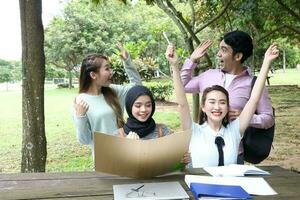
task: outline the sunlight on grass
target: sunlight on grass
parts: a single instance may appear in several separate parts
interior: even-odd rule
[[[155,111],[154,118],[157,124],[158,123],[164,124],[173,132],[179,130],[180,126],[179,118],[179,114],[176,112],[158,112],[160,111],[156,112]]]
[[[284,73],[282,69],[278,69],[280,70],[277,70],[273,73],[269,73],[269,76],[271,76],[270,81],[270,85],[300,85],[300,71],[299,71],[296,69],[286,69]]]
[[[71,108],[72,102],[77,93],[77,89],[53,89],[45,91],[45,126],[47,141],[47,159],[46,170],[50,172],[59,171],[89,171],[93,169],[93,163],[90,149],[86,146],[80,145],[77,141],[74,127],[71,116]],[[1,122],[0,127],[0,152],[1,160],[5,160],[8,162],[1,162],[0,167],[0,172],[16,172],[20,171],[21,150],[22,135],[21,92],[0,92],[0,96],[2,103],[0,107],[2,111],[0,117]],[[179,128],[179,120],[177,112],[156,112],[154,117],[157,122],[166,124],[173,132]]]

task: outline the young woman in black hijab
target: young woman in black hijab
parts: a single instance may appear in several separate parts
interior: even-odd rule
[[[125,105],[128,116],[127,122],[125,123],[124,127],[119,129],[118,132],[119,136],[135,139],[151,139],[161,137],[169,134],[170,132],[166,125],[162,124],[156,124],[155,120],[152,117],[155,111],[155,102],[153,96],[151,92],[146,86],[136,85],[131,88],[128,92],[125,99]]]
[[[120,137],[124,137],[132,139],[152,139],[162,137],[171,133],[165,124],[157,124],[152,117],[155,111],[155,102],[153,96],[151,92],[147,87],[140,85],[134,85],[128,92],[125,99],[125,105],[128,116],[127,122],[125,124],[123,128],[118,129],[118,134]],[[181,161],[184,165],[190,162],[190,153],[186,152],[183,157]]]

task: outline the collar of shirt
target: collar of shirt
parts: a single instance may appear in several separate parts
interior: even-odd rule
[[[251,76],[252,73],[250,68],[249,67],[245,67],[245,69],[246,70],[242,71],[243,72],[239,74],[234,77],[231,82],[237,78],[244,76]],[[221,74],[222,78],[222,81],[223,85],[221,85],[225,88],[226,79],[225,74],[228,73],[220,69],[220,71],[222,75]],[[230,83],[226,89],[228,90],[228,89],[230,85]]]
[[[217,132],[212,129],[208,124],[209,123],[205,122],[201,125],[203,128],[203,129],[211,134],[216,137],[218,136],[222,136],[220,137],[224,138],[224,135],[225,127],[222,125],[220,130]]]
[[[249,67],[245,67],[245,70],[242,71],[242,73],[238,74],[237,77],[246,75],[250,76],[252,73],[251,69]],[[226,73],[228,72],[226,72],[221,69],[219,70],[223,73],[223,78],[225,74]]]

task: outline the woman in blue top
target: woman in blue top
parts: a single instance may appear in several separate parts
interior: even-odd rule
[[[166,57],[169,61],[173,70],[173,78],[176,97],[178,103],[181,122],[183,130],[192,129],[193,132],[190,144],[191,157],[192,161],[190,165],[195,168],[210,166],[226,165],[236,163],[237,160],[239,144],[244,132],[248,125],[255,111],[264,87],[267,75],[272,61],[279,56],[279,52],[277,45],[273,44],[267,49],[261,69],[252,91],[250,98],[238,118],[230,123],[228,120],[229,102],[228,93],[222,86],[216,86],[208,87],[203,93],[202,100],[200,124],[194,123],[191,117],[188,103],[185,95],[184,88],[181,82],[178,66],[179,61],[174,51],[175,49],[174,45],[169,45],[166,53]],[[202,49],[201,53],[202,57],[206,51],[207,47],[206,43],[200,47]],[[240,55],[234,56],[234,60],[242,59],[243,54],[238,54]]]
[[[93,145],[94,132],[97,131],[104,133],[113,135],[116,130],[124,125],[123,112],[125,101],[125,97],[129,89],[134,85],[141,84],[141,79],[139,74],[133,64],[128,53],[121,44],[116,45],[120,51],[120,56],[123,61],[130,83],[129,85],[119,85],[111,84],[113,73],[110,67],[109,59],[105,56],[100,54],[92,54],[83,59],[80,71],[79,86],[79,93],[74,102],[74,110],[73,115],[74,123],[76,128],[77,138],[80,143],[89,145],[93,151],[94,150]]]

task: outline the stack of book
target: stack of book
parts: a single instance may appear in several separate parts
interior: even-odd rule
[[[277,194],[265,180],[261,177],[239,177],[246,175],[270,175],[270,173],[262,170],[254,166],[240,165],[228,165],[230,166],[214,167],[207,167],[203,169],[214,176],[209,176],[185,175],[185,181],[188,186],[196,199],[250,199],[254,196],[251,195],[275,195]]]

